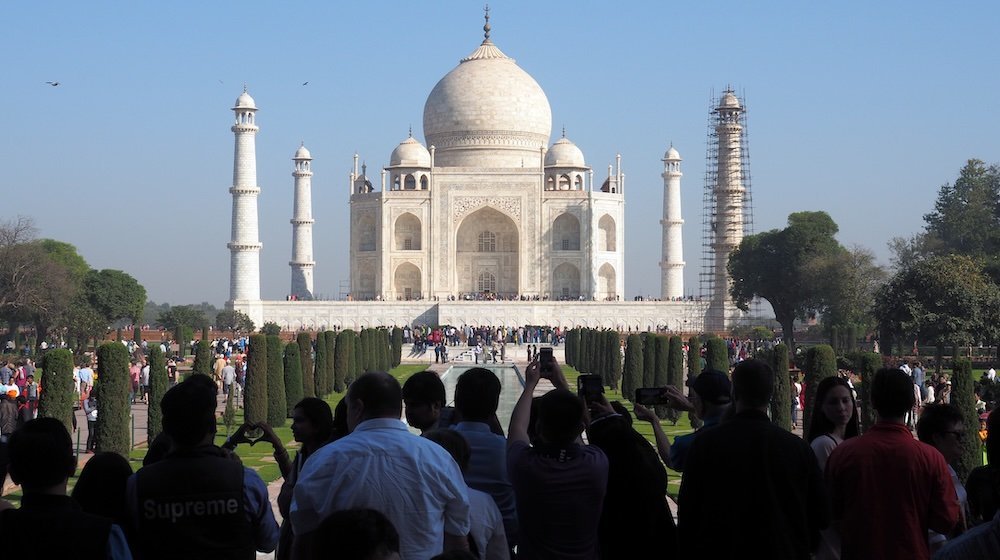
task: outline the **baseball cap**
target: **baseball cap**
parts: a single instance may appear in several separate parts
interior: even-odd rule
[[[727,375],[717,370],[703,370],[690,385],[691,389],[698,394],[699,398],[706,402],[718,405],[727,404],[731,402],[732,385],[730,380]]]

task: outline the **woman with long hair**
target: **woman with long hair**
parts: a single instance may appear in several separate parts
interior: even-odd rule
[[[859,434],[859,425],[857,408],[853,392],[847,380],[838,376],[831,376],[822,380],[818,386],[809,426],[809,440],[821,471],[824,471],[827,460],[835,448],[842,442]],[[822,531],[821,541],[813,558],[819,560],[839,559],[840,555],[840,537],[833,528]]]

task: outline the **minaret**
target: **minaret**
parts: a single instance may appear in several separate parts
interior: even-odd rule
[[[727,317],[735,310],[729,291],[731,283],[727,269],[729,256],[739,245],[743,238],[744,230],[744,218],[743,211],[746,191],[744,184],[742,154],[742,115],[744,109],[731,89],[727,89],[720,98],[719,105],[712,111],[715,115],[715,130],[718,141],[718,152],[715,185],[713,191],[715,214],[714,232],[712,245],[713,253],[713,290],[711,304],[711,329],[725,330]]]
[[[290,221],[292,225],[292,257],[289,263],[291,270],[291,295],[300,300],[313,300],[313,271],[315,264],[313,258],[312,227],[313,221],[311,207],[311,154],[302,144],[297,150],[293,158],[295,169],[293,173],[294,181],[294,202],[293,217]]]
[[[662,177],[664,181],[664,188],[662,230],[661,291],[661,299],[665,301],[670,299],[684,297],[683,276],[684,266],[682,242],[682,226],[684,222],[682,218],[680,185],[682,173],[680,167],[681,159],[677,150],[671,145],[663,158],[664,170]]]
[[[231,129],[235,136],[233,183],[230,189],[233,199],[231,241],[228,246],[231,252],[230,301],[260,301],[260,278],[259,255],[262,246],[258,234],[258,209],[257,200],[260,190],[257,184],[255,146],[255,137],[259,129],[255,124],[256,107],[254,101],[244,88],[233,109],[236,120]]]

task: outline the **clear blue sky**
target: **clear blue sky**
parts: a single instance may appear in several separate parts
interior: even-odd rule
[[[230,108],[246,82],[259,106],[258,179],[261,187],[262,295],[277,300],[288,291],[291,244],[292,155],[302,139],[312,152],[317,292],[336,295],[347,276],[347,174],[357,150],[375,177],[410,125],[421,140],[423,103],[434,84],[482,40],[482,3],[473,1],[373,2],[5,2],[0,8],[0,46],[5,54],[0,103],[0,217],[33,216],[42,236],[73,242],[92,267],[122,269],[136,277],[156,302],[222,304],[227,297],[233,140]],[[886,263],[888,238],[918,232],[941,184],[952,181],[967,158],[1000,161],[996,33],[1000,4],[993,2],[932,3],[907,1],[781,2],[560,2],[492,1],[492,40],[543,86],[553,110],[553,141],[564,124],[602,181],[608,163],[620,151],[627,176],[626,225],[626,295],[658,294],[663,153],[672,140],[684,159],[683,200],[687,292],[697,289],[701,247],[701,210],[709,97],[731,83],[748,102],[752,182],[757,232],[783,226],[790,211],[825,210],[839,223],[841,242],[869,247]]]

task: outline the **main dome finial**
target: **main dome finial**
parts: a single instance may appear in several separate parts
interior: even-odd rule
[[[483,27],[484,33],[484,43],[490,43],[490,35],[491,27],[489,23],[490,16],[489,15],[489,7],[487,3],[484,8],[485,14],[485,23]]]

